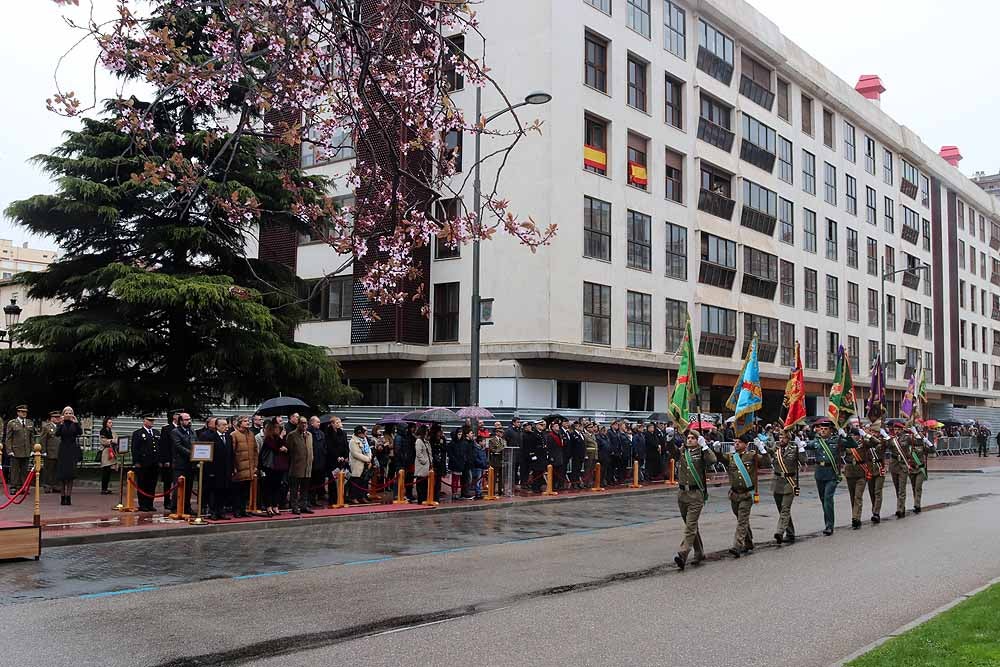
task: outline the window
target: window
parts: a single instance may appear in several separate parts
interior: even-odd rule
[[[930,208],[930,185],[929,178],[925,175],[920,173],[920,201],[922,206]]]
[[[570,409],[579,409],[581,406],[581,382],[567,381],[557,381],[557,408]]]
[[[648,39],[650,36],[650,0],[626,0],[627,12],[627,26]]]
[[[836,261],[838,257],[837,223],[830,219],[826,219],[825,252],[826,258]]]
[[[793,184],[793,145],[791,141],[779,136],[778,139],[778,147],[779,179],[789,184]]]
[[[320,129],[311,126],[308,131],[308,137],[313,141],[303,141],[302,146],[301,163],[303,167],[307,167],[355,158],[356,153],[353,141],[353,135],[345,129],[339,129],[334,132],[331,137],[320,145],[316,143],[320,138]]]
[[[464,78],[462,74],[458,72],[455,63],[447,56],[442,68],[442,74],[449,91],[458,91],[463,89],[464,85]],[[455,35],[446,39],[447,44],[450,55],[456,58],[460,58],[465,49],[465,39],[463,35]]]
[[[699,344],[699,353],[712,356],[731,357],[735,345],[737,312],[733,310],[709,305],[702,305],[701,334]]]
[[[856,179],[848,174],[845,174],[846,196],[846,208],[847,212],[853,215],[857,215],[857,184]]]
[[[687,229],[682,226],[666,222],[666,276],[680,280],[687,280]]]
[[[803,247],[807,252],[816,253],[817,247],[816,213],[808,209],[803,209],[803,226],[804,230],[803,237]]]
[[[889,379],[895,380],[897,375],[897,364],[891,361],[896,359],[896,347],[893,343],[886,346],[886,359],[890,361],[885,364],[885,370],[886,378]]]
[[[858,338],[854,336],[848,336],[848,348],[847,352],[853,371],[857,372],[859,364],[860,354],[859,348],[860,346],[860,342]]]
[[[800,95],[802,117],[801,122],[802,131],[809,136],[813,136],[813,100],[804,94]]]
[[[966,265],[965,242],[959,239],[959,254],[958,252],[959,268],[961,269],[965,269]]]
[[[847,263],[850,268],[858,268],[859,264],[858,231],[846,227],[846,237]]]
[[[669,0],[664,0],[663,10],[664,30],[664,48],[683,60],[686,59],[686,16],[685,11]]]
[[[603,175],[607,175],[607,138],[608,122],[589,115],[585,115],[584,124],[585,128],[584,147],[584,170]]]
[[[960,363],[960,369],[961,367],[960,375],[961,373],[960,381],[962,388],[968,387],[968,363],[966,359],[962,359]]]
[[[353,293],[353,276],[340,276],[324,281],[319,285],[314,281],[303,284],[306,291],[306,304],[310,314],[310,319],[319,320],[348,320],[352,319]]]
[[[742,71],[739,88],[740,94],[762,107],[770,111],[773,107],[774,97],[771,87],[772,69],[750,56],[744,48],[741,52]]]
[[[666,351],[675,351],[679,349],[686,331],[687,317],[687,303],[680,301],[667,298],[666,303]]]
[[[459,214],[460,202],[458,198],[453,198],[446,200],[439,200],[436,204],[437,218],[441,221],[455,219]],[[449,259],[459,257],[461,248],[460,244],[453,244],[448,242],[440,237],[435,237],[435,259]]]
[[[731,218],[734,203],[732,199],[731,186],[731,176],[712,167],[701,160],[701,191],[699,199],[699,209],[704,210],[727,220]]]
[[[727,152],[731,150],[735,135],[731,131],[731,119],[732,109],[727,105],[703,93],[700,97],[700,116],[697,137]]]
[[[780,224],[780,240],[790,245],[794,245],[794,206],[792,202],[783,198],[779,198],[778,213],[778,217]]]
[[[879,313],[880,309],[879,304],[879,293],[874,289],[868,288],[868,326],[878,327],[879,323]]]
[[[887,330],[892,331],[896,331],[896,318],[895,297],[891,295],[885,295],[885,325]],[[894,357],[890,355],[889,360],[893,359]],[[891,363],[887,365],[892,365]]]
[[[915,199],[918,191],[919,173],[916,167],[906,160],[901,158],[901,174],[902,178],[901,187],[901,191],[908,196]]]
[[[588,31],[585,35],[585,84],[607,94],[607,53],[608,41]]]
[[[833,112],[823,108],[823,140],[825,145],[830,148],[834,148],[835,139],[834,132],[834,116]]]
[[[627,104],[642,111],[647,111],[647,64],[636,57],[630,54],[627,60]]]
[[[827,370],[831,371],[835,370],[836,361],[836,357],[839,350],[839,334],[835,332],[827,332]]]
[[[679,203],[683,203],[683,165],[684,159],[682,155],[667,148],[665,154],[665,195],[666,199]]]
[[[891,234],[894,234],[894,200],[887,196],[884,199],[884,225],[885,231]]]
[[[796,362],[794,353],[795,341],[795,327],[794,323],[780,322],[780,345],[781,355],[780,360],[782,366],[789,367],[793,366]]]
[[[627,291],[627,347],[641,349],[651,349],[651,295],[635,292]]]
[[[874,276],[878,276],[878,243],[876,239],[869,237],[867,239],[867,274]]]
[[[815,169],[815,156],[811,153],[803,149],[803,165],[802,186],[804,192],[814,195],[816,194]]]
[[[836,169],[831,163],[825,163],[825,201],[833,206],[837,206],[837,178]]]
[[[960,308],[965,308],[965,281],[960,279],[959,284],[959,304]]]
[[[607,14],[611,15],[611,0],[583,0],[588,4],[594,7]]]
[[[959,229],[965,229],[964,203],[960,199],[957,203],[957,209],[958,225]]]
[[[632,411],[652,411],[654,408],[654,387],[650,385],[629,385],[629,409]]]
[[[859,320],[859,288],[858,284],[851,282],[847,282],[847,298],[848,310],[847,317],[849,321],[858,322]]]
[[[701,265],[699,269],[699,281],[705,284],[712,285],[726,289],[731,289],[736,271],[736,242],[702,232],[701,237]]]
[[[750,313],[744,313],[744,337],[742,357],[746,355],[755,332],[758,336],[758,361],[770,363],[774,362],[778,349],[779,342],[778,319]]]
[[[904,333],[915,336],[919,335],[922,310],[920,304],[908,300],[904,300],[904,305],[905,309],[904,316]]]
[[[743,205],[772,217],[777,217],[777,197],[776,193],[754,182],[744,178],[743,181]]]
[[[776,93],[777,103],[777,113],[778,117],[787,122],[791,121],[790,110],[790,102],[789,83],[777,77],[776,82],[777,95]]]
[[[805,329],[805,354],[804,367],[811,369],[818,369],[818,329],[807,327]]]
[[[627,214],[627,267],[648,271],[651,270],[651,217],[628,209]]]
[[[461,130],[451,130],[446,133],[444,139],[445,148],[444,153],[445,160],[451,160],[454,173],[462,172],[462,152],[463,134]]]
[[[781,304],[787,306],[795,306],[795,300],[794,263],[784,260],[780,260],[780,292]]]
[[[855,127],[850,123],[845,120],[844,123],[844,155],[847,160],[853,163],[856,163],[856,136]]]
[[[884,251],[884,262],[883,269],[885,274],[887,274],[886,280],[889,282],[895,282],[895,276],[889,275],[895,271],[895,257],[894,248],[886,244]]]
[[[648,143],[647,139],[639,135],[629,132],[627,138],[627,152],[628,174],[627,183],[632,186],[644,190],[648,189],[647,147]]]
[[[742,125],[743,141],[741,147],[741,159],[761,168],[770,173],[773,169],[776,149],[776,131],[744,112],[741,119]]]
[[[583,342],[610,346],[611,338],[610,332],[611,312],[611,287],[592,283],[584,282],[583,287],[583,301],[584,325]]]
[[[434,286],[434,299],[433,338],[435,342],[459,341],[459,333],[460,282],[440,283]]]
[[[879,356],[879,345],[878,341],[873,340],[869,340],[869,367],[873,366],[877,357]]]
[[[611,203],[587,196],[584,196],[584,256],[611,262]]]
[[[769,300],[773,300],[778,283],[778,260],[777,256],[758,250],[749,246],[744,246],[744,259],[743,268],[744,272],[742,288],[743,293]]]
[[[811,312],[817,312],[818,308],[817,306],[818,300],[817,272],[814,269],[804,268],[804,309]]]
[[[885,183],[891,186],[894,182],[893,169],[893,153],[887,149],[884,149],[883,164],[883,179]]]
[[[699,48],[697,62],[697,67],[728,86],[731,82],[734,65],[734,43],[729,37],[719,31],[702,19],[699,19]]]
[[[866,222],[872,225],[877,225],[877,193],[875,189],[869,186],[866,186]]]
[[[836,276],[826,275],[826,315],[833,317],[839,317],[839,282]]]
[[[665,123],[683,130],[683,82],[667,74],[665,76]]]
[[[875,153],[875,142],[873,138],[867,135],[865,137],[865,171],[874,176],[876,172]]]

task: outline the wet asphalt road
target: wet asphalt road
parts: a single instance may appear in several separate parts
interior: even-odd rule
[[[839,529],[832,538],[808,537],[791,547],[764,546],[738,561],[717,554],[708,563],[680,574],[669,561],[682,533],[674,493],[582,500],[555,504],[451,514],[420,513],[376,521],[48,549],[40,562],[0,563],[0,656],[19,655],[18,665],[48,665],[71,658],[74,665],[326,665],[346,659],[355,665],[450,664],[471,659],[493,665],[575,664],[824,665],[1000,574],[1000,475],[934,475],[925,488],[925,513],[857,531]],[[734,523],[723,491],[714,488],[702,526],[709,552],[729,547]],[[807,484],[793,511],[801,536],[823,527],[814,490]],[[776,514],[767,496],[753,511],[756,541],[769,540]],[[848,499],[838,490],[838,524],[849,522]],[[891,515],[895,500],[889,484],[883,515]],[[44,628],[40,636],[8,632],[12,628]],[[121,632],[100,631],[109,622]]]

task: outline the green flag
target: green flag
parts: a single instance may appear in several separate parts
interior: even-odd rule
[[[829,397],[828,413],[837,428],[843,428],[847,421],[856,411],[856,399],[849,359],[842,344],[837,351],[836,369]]]
[[[684,340],[682,341],[679,352],[681,356],[674,389],[668,409],[682,431],[687,429],[690,422],[690,403],[692,399],[697,400],[698,392],[697,375],[691,330],[691,321],[688,317]]]

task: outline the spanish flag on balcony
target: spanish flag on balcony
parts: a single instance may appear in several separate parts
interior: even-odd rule
[[[628,162],[629,172],[628,180],[630,184],[636,185],[645,188],[648,183],[646,166],[633,162]]]
[[[602,171],[606,171],[607,163],[607,156],[606,151],[589,145],[584,144],[584,165],[591,168],[598,169]]]

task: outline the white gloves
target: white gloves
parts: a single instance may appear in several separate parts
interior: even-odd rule
[[[881,429],[880,430],[880,435],[885,439],[890,439],[890,436],[887,431],[883,428]]]
[[[796,437],[794,441],[797,447],[797,449],[799,453],[804,453],[805,451],[805,444],[800,438]]]
[[[924,437],[923,441],[927,447],[933,448],[934,447],[933,443],[930,442],[928,438]]]
[[[761,440],[757,440],[756,443],[759,453],[764,454],[766,453],[765,445],[764,444]]]
[[[842,437],[846,437],[848,435],[847,434],[843,428],[841,428],[838,430],[838,434]]]

